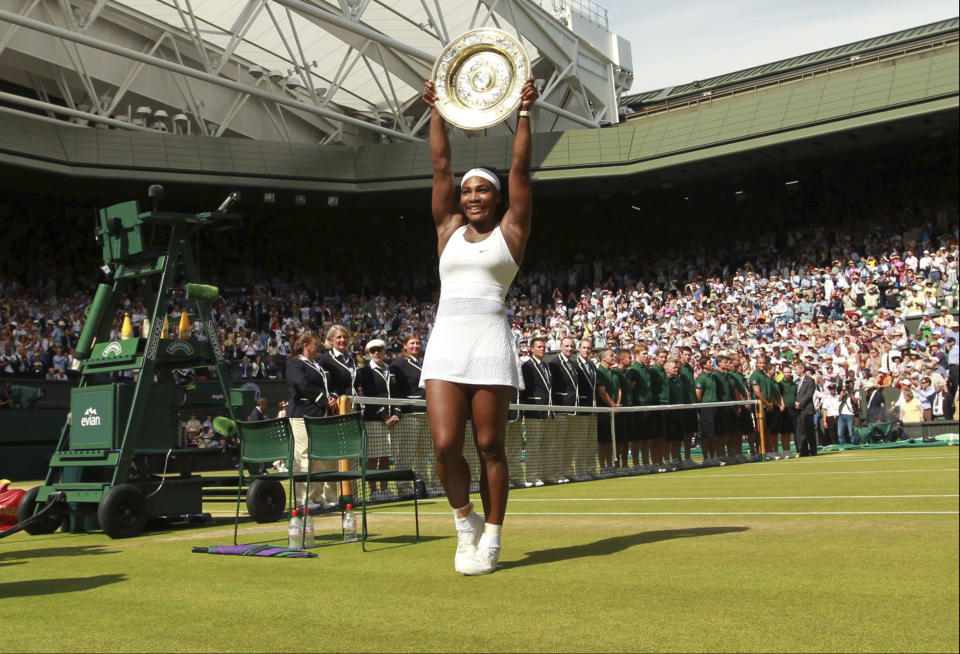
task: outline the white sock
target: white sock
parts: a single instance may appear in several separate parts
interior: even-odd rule
[[[484,532],[481,537],[478,548],[500,548],[501,546],[500,533],[501,525],[494,525],[489,523],[485,523],[484,528]]]
[[[468,518],[474,513],[472,502],[465,506],[458,509],[454,509],[454,513],[456,529],[460,531],[471,529],[473,522]],[[457,513],[469,507],[470,510],[465,517],[458,517]]]

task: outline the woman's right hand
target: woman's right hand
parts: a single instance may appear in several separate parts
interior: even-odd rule
[[[437,98],[435,86],[433,80],[427,79],[424,83],[424,89],[422,94],[422,98],[429,107],[434,108]]]

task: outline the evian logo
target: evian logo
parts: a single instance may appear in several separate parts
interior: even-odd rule
[[[101,354],[102,357],[118,356],[123,353],[122,347],[120,343],[116,341],[109,343],[104,349]]]
[[[97,412],[93,407],[90,407],[84,411],[79,424],[83,427],[101,426],[101,419]]]

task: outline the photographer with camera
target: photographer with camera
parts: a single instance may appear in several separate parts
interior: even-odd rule
[[[859,392],[855,390],[853,379],[847,379],[840,394],[838,399],[839,405],[839,415],[837,421],[837,436],[839,444],[854,444],[856,440],[854,429],[855,423],[855,417],[858,410],[860,397]]]

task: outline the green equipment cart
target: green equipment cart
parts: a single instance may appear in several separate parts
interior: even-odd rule
[[[239,226],[241,216],[227,212],[239,195],[233,193],[217,211],[191,214],[155,210],[142,212],[136,201],[117,204],[98,211],[96,237],[103,250],[104,272],[112,277],[112,283],[99,284],[74,354],[81,381],[71,394],[69,411],[43,485],[30,490],[21,502],[21,517],[43,516],[25,528],[31,533],[49,533],[60,527],[78,532],[99,528],[114,538],[137,536],[152,518],[175,520],[201,515],[204,499],[236,499],[237,475],[204,476],[193,473],[194,456],[224,456],[225,468],[233,468],[234,460],[224,448],[192,449],[179,442],[179,414],[191,409],[224,412],[221,425],[249,415],[255,399],[253,389],[229,387],[230,378],[209,305],[220,295],[217,287],[201,284],[192,243],[198,240],[201,229]],[[140,291],[150,326],[140,337],[110,340],[124,297]],[[267,498],[249,498],[267,514],[252,516],[260,522],[281,517],[285,504],[285,489],[276,484],[250,491],[267,493]],[[163,330],[168,311],[178,304],[201,328],[174,338]],[[197,372],[205,372],[211,381],[194,381]],[[162,188],[153,185],[150,196],[162,197]]]

